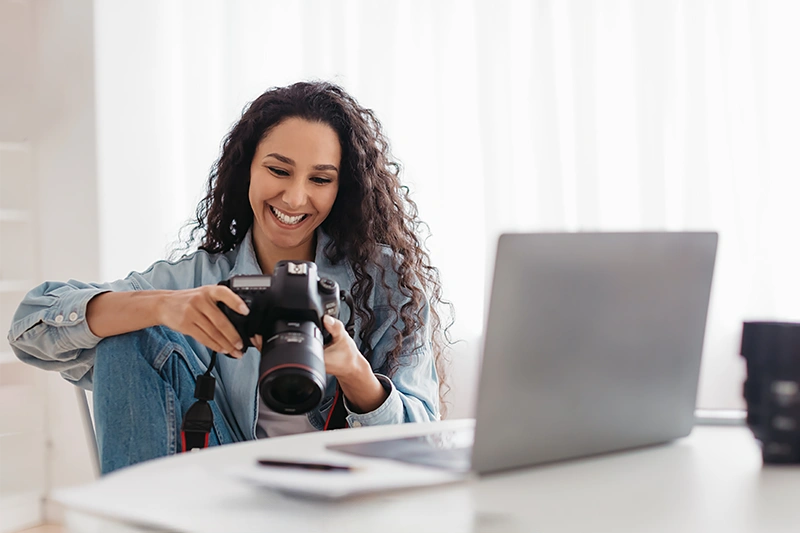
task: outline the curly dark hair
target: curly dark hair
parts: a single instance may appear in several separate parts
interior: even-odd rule
[[[199,248],[210,253],[224,253],[236,247],[244,238],[255,218],[248,197],[251,163],[259,143],[275,126],[290,117],[327,124],[337,133],[342,149],[339,191],[331,211],[321,226],[331,238],[331,244],[323,251],[333,264],[346,259],[352,266],[356,279],[351,291],[362,327],[360,333],[362,348],[370,346],[367,341],[376,327],[375,316],[367,300],[377,282],[390,291],[384,280],[385,269],[379,259],[380,245],[388,246],[394,253],[394,268],[398,277],[398,291],[408,299],[398,310],[390,300],[393,311],[402,319],[403,329],[395,328],[393,345],[382,368],[391,376],[399,365],[409,363],[399,359],[404,340],[413,338],[425,328],[419,314],[428,304],[431,322],[430,341],[439,378],[440,411],[444,417],[447,411],[444,398],[448,390],[445,371],[450,341],[446,331],[452,323],[452,304],[443,300],[438,268],[433,267],[419,235],[427,226],[419,220],[417,206],[400,180],[400,165],[391,157],[389,144],[373,111],[361,106],[339,86],[326,82],[301,82],[285,87],[271,88],[245,107],[241,118],[223,140],[221,156],[212,168],[207,185],[207,193],[198,205],[187,243],[195,242],[198,235],[203,239]],[[450,319],[444,324],[440,313],[442,304],[448,309]],[[374,279],[368,267],[376,267],[380,280]]]

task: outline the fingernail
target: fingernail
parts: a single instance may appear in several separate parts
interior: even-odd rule
[[[332,325],[334,324],[334,320],[332,316],[328,315],[325,315],[323,319],[324,323],[327,325]]]
[[[239,314],[245,315],[249,314],[249,308],[244,304],[243,304],[239,306]]]
[[[239,349],[237,350],[242,350],[243,346],[243,342],[241,341],[237,341],[235,345],[235,348]]]

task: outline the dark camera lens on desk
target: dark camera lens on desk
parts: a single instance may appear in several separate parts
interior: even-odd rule
[[[747,422],[754,435],[761,445],[764,463],[800,463],[800,324],[781,322],[744,322],[743,327],[741,353],[747,363],[747,375],[743,392],[747,407]]]

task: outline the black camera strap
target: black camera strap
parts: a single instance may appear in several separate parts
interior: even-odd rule
[[[197,377],[194,396],[197,400],[189,409],[184,416],[181,428],[182,451],[189,451],[208,447],[209,434],[213,426],[213,415],[209,402],[214,399],[215,385],[215,379],[211,374],[216,361],[216,352],[212,350],[211,360],[206,373]]]

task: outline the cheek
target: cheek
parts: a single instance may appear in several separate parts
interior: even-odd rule
[[[248,191],[248,197],[251,208],[255,213],[256,211],[256,207],[258,195],[251,182],[251,184]]]
[[[270,198],[270,193],[268,184],[262,179],[251,179],[248,192],[248,195],[251,206],[254,208]]]

